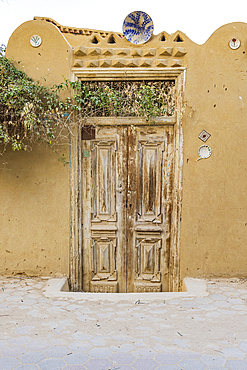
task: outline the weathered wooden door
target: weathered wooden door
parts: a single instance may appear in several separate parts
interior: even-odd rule
[[[173,126],[141,126],[137,121],[135,125],[97,126],[93,128],[84,128],[82,138],[82,195],[83,265],[83,290],[94,292],[145,292],[168,291],[169,266],[170,250],[170,220],[172,202],[171,191],[174,140],[173,139]]]

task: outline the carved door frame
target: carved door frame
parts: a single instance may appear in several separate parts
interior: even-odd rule
[[[148,69],[140,68],[136,69],[130,68],[117,68],[113,70],[105,68],[98,70],[91,68],[78,68],[71,70],[71,80],[74,81],[78,79],[82,81],[94,81],[103,80],[107,81],[116,80],[152,80],[175,79],[176,83],[176,103],[174,127],[174,161],[172,207],[170,241],[169,285],[169,291],[179,291],[180,287],[180,229],[181,217],[182,195],[182,177],[183,155],[183,141],[182,118],[183,99],[185,84],[186,68],[162,68],[158,69],[152,68]],[[82,267],[83,263],[82,248],[82,214],[81,199],[82,195],[81,182],[81,126],[78,125],[71,136],[70,151],[70,191],[71,195],[70,234],[70,253],[69,280],[71,291],[82,291]],[[171,117],[160,117],[154,120],[158,124],[171,124]],[[132,118],[113,118],[110,119],[114,125],[119,119],[127,124],[131,124]],[[104,124],[105,118],[96,118],[97,124]],[[147,124],[144,118],[142,124]],[[109,122],[109,117],[106,121]]]

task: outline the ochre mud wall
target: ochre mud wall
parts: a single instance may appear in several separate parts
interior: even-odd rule
[[[52,276],[68,275],[70,211],[69,168],[58,161],[58,156],[49,148],[41,145],[36,147],[30,152],[14,152],[10,149],[0,159],[0,178],[1,200],[0,223],[0,274],[18,274]],[[69,156],[68,148],[64,148],[65,155]]]
[[[183,187],[181,242],[181,276],[208,276],[247,276],[247,255],[246,251],[247,241],[247,199],[246,195],[247,179],[247,160],[246,149],[247,119],[247,25],[243,23],[233,23],[222,27],[215,32],[204,45],[191,48],[189,54],[185,98],[186,109],[183,118],[184,146]],[[198,147],[204,143],[197,138],[203,128],[212,135],[206,143],[212,150],[212,156],[196,162]],[[233,36],[241,41],[241,46],[234,51],[228,45]]]
[[[10,39],[6,55],[20,62],[19,67],[36,80],[45,77],[48,85],[61,82],[64,76],[69,79],[72,68],[85,68],[94,66],[97,71],[106,66],[113,70],[119,69],[145,67],[147,75],[150,68],[163,68],[161,73],[165,73],[165,68],[186,68],[186,74],[182,122],[184,139],[182,211],[180,241],[180,277],[240,276],[247,277],[247,199],[246,195],[247,173],[246,139],[247,129],[247,91],[246,87],[247,65],[247,23],[233,23],[221,27],[202,45],[195,44],[182,33],[155,35],[145,46],[145,50],[136,52],[126,50],[134,47],[116,34],[112,33],[119,44],[107,45],[111,35],[102,31],[96,31],[97,45],[92,44],[94,30],[65,29],[39,18],[37,20],[24,23],[15,31]],[[13,153],[9,150],[1,159],[0,182],[2,198],[0,220],[1,229],[0,260],[0,273],[22,272],[46,275],[59,273],[68,274],[69,267],[70,209],[69,166],[64,167],[48,149],[39,146],[30,153]],[[198,137],[203,129],[210,133],[210,137],[205,144],[211,146],[212,154],[209,158],[198,161],[198,148],[204,144]],[[29,43],[30,37],[35,34],[41,35],[43,42],[39,48],[32,48]],[[229,47],[229,42],[234,37],[241,41],[240,47],[234,50]],[[176,42],[178,34],[181,40]]]

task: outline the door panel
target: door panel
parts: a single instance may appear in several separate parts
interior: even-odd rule
[[[102,127],[104,128],[96,128],[95,140],[82,140],[82,166],[83,222],[83,290],[95,292],[111,292],[126,291],[126,251],[125,228],[125,183],[124,179],[126,163],[126,143],[125,134],[126,129],[122,127],[116,128]]]
[[[169,241],[170,216],[169,203],[169,193],[171,178],[166,169],[171,167],[172,158],[173,136],[173,127],[137,127],[129,127],[129,151],[131,151],[128,162],[127,216],[127,274],[128,280],[127,291],[148,292],[168,290]],[[168,166],[168,158],[170,162],[170,166]]]
[[[95,139],[82,141],[83,167],[82,173],[83,209],[83,290],[95,292],[123,292],[168,291],[169,244],[171,203],[171,171],[173,156],[173,126],[163,126],[155,127],[145,126],[120,126],[116,127],[104,126],[95,128]]]

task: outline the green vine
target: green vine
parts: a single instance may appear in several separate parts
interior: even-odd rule
[[[0,56],[0,142],[5,144],[4,149],[5,151],[7,143],[11,145],[13,150],[26,150],[31,148],[32,144],[38,141],[42,141],[51,146],[55,145],[61,135],[61,131],[67,130],[69,117],[64,115],[70,107],[61,101],[55,89],[49,89],[38,82],[35,82],[24,73],[15,68],[9,59],[5,58],[2,53]]]
[[[128,81],[96,82],[82,82],[70,83],[74,91],[74,100],[86,117],[89,114],[95,116],[114,116],[123,117],[130,116],[145,117],[148,122],[151,117],[164,116],[169,116],[174,113],[175,99],[175,81]]]
[[[121,82],[88,82],[84,83],[79,81],[73,82],[66,80],[59,85],[55,85],[50,88],[44,86],[38,81],[34,81],[21,71],[16,68],[11,61],[4,56],[4,49],[0,46],[0,141],[3,145],[3,153],[7,145],[11,145],[13,150],[28,150],[37,142],[44,142],[54,149],[59,143],[69,143],[69,137],[73,132],[73,125],[84,125],[86,117],[101,116],[118,116],[122,117],[129,116],[135,116],[144,117],[147,121],[154,117],[174,114],[175,103],[175,81],[157,81],[149,82],[139,81],[131,83],[127,81]],[[60,93],[66,90],[72,91],[72,98],[60,100]],[[64,155],[58,159],[65,163]]]

